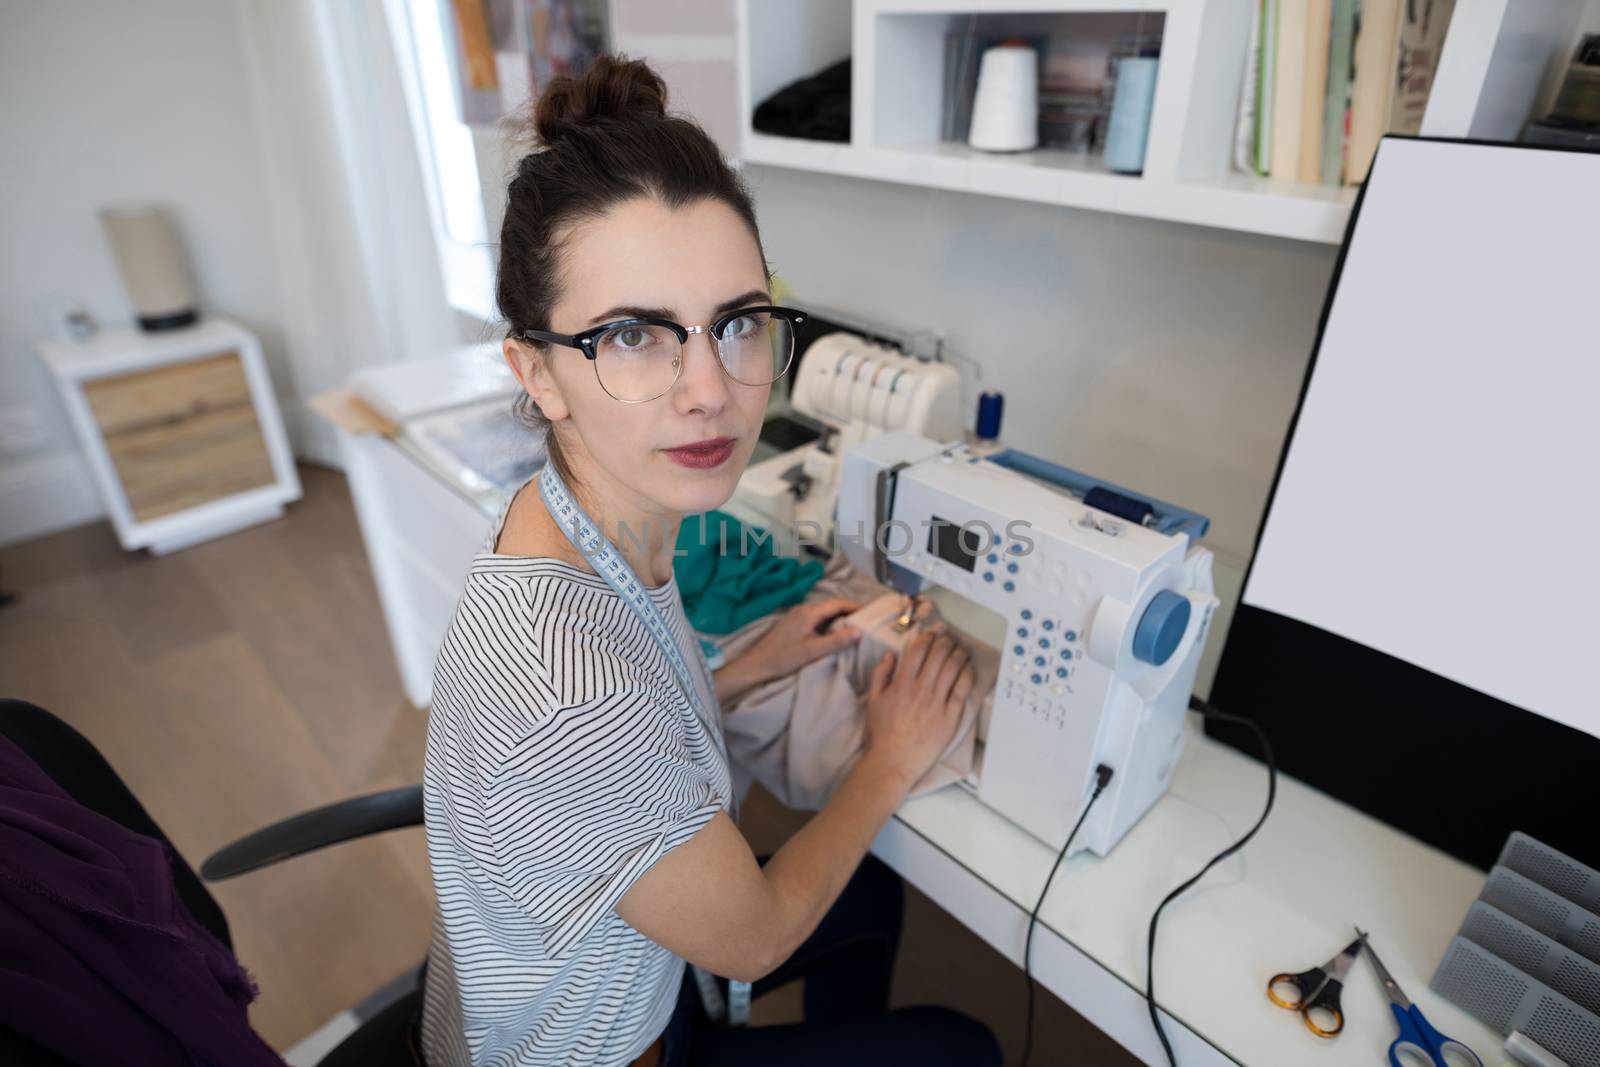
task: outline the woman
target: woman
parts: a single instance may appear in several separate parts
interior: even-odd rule
[[[763,866],[734,822],[718,703],[839,649],[858,634],[817,632],[820,623],[855,606],[838,600],[790,610],[751,651],[710,675],[683,613],[671,566],[680,519],[724,504],[755,447],[772,380],[787,367],[798,312],[774,307],[750,196],[699,126],[665,114],[665,87],[646,65],[602,56],[581,79],[556,79],[536,104],[535,127],[543,148],[522,159],[508,189],[496,298],[510,326],[503,352],[547,436],[548,469],[517,493],[472,568],[437,663],[424,778],[429,849],[439,901],[428,974],[422,1039],[429,1064],[999,1063],[994,1038],[972,1021],[939,1009],[884,1010],[899,920],[899,883],[878,864],[862,864],[869,842],[948,743],[974,678],[965,654],[946,638],[913,640],[899,663],[886,658],[871,678],[866,749],[832,801]],[[722,1030],[710,1025],[686,962],[727,979],[771,983],[808,974],[806,1025]]]

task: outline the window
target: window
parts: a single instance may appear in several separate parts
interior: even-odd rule
[[[488,243],[483,198],[471,128],[460,120],[451,55],[445,36],[449,0],[387,0],[387,10],[429,199],[434,230],[448,299],[456,309],[487,321],[495,316],[492,255]]]

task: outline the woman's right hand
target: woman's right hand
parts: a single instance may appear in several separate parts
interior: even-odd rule
[[[864,755],[899,777],[908,791],[947,750],[976,679],[969,653],[947,634],[922,630],[905,645],[901,654],[887,653],[871,673],[868,695]]]

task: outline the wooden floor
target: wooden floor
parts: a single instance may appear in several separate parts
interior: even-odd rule
[[[277,818],[352,795],[420,781],[426,716],[404,700],[345,480],[338,472],[302,466],[305,495],[283,519],[161,558],[122,551],[104,522],[0,550],[0,588],[19,597],[0,611],[0,694],[28,699],[69,721],[98,746],[193,866],[216,848]],[[229,919],[238,956],[262,989],[251,1018],[266,1040],[283,1050],[421,960],[426,948],[433,893],[419,828],[338,847],[210,887]],[[942,1003],[980,1017],[1000,1035],[1010,1064],[1020,1057],[1025,988],[1019,971],[915,891],[908,891],[907,924],[895,981],[895,1003]],[[1123,1065],[1137,1062],[1047,993],[1040,992],[1033,1064]],[[760,793],[746,804],[743,827],[757,850],[772,850],[804,819]],[[796,989],[758,1001],[755,1021],[784,1021],[797,1013]]]

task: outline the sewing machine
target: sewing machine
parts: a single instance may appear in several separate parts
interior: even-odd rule
[[[948,364],[922,360],[848,332],[839,331],[821,337],[805,350],[790,393],[791,407],[825,426],[823,437],[749,466],[724,510],[746,523],[762,527],[772,534],[775,553],[797,556],[801,540],[812,542],[825,553],[831,551],[841,454],[850,446],[888,430],[904,430],[950,440],[962,435],[960,375]]]
[[[1183,746],[1185,712],[1214,607],[1211,551],[1198,546],[1209,520],[1014,450],[981,456],[960,443],[943,445],[918,434],[889,431],[843,451],[836,535],[852,565],[905,595],[932,593],[946,619],[972,640],[999,649],[998,677],[978,728],[979,746],[966,784],[983,801],[1056,849],[1062,846],[1090,791],[1099,763],[1115,773],[1073,846],[1105,855],[1165,791]]]

